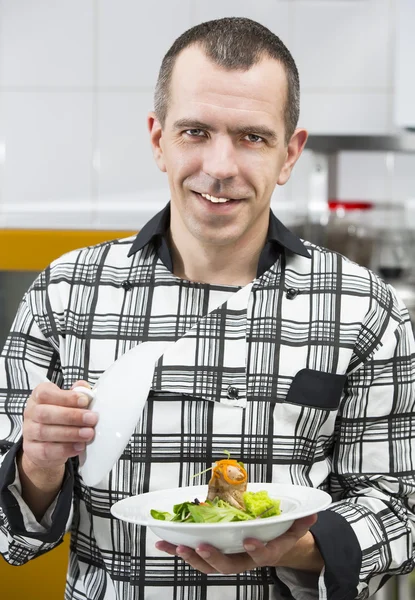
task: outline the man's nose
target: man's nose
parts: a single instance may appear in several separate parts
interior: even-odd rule
[[[206,174],[215,179],[219,180],[223,180],[235,177],[238,173],[238,168],[236,150],[232,141],[232,140],[226,137],[218,137],[217,139],[206,145],[204,157],[203,170]]]

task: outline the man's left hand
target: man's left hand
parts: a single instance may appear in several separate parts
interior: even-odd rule
[[[275,539],[270,541],[265,544],[254,538],[247,538],[244,542],[245,553],[224,555],[212,546],[201,543],[195,551],[185,546],[176,546],[164,541],[155,543],[157,548],[174,556],[179,556],[194,568],[205,574],[219,573],[224,574],[235,574],[247,571],[255,568],[268,566],[272,567],[281,566],[318,572],[322,569],[324,563],[314,541],[309,529],[317,520],[317,515],[312,515],[295,521],[287,532]]]

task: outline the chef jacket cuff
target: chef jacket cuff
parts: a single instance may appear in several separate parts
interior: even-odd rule
[[[356,535],[349,523],[340,514],[327,510],[319,513],[317,522],[311,527],[310,531],[321,554],[325,564],[322,575],[327,600],[354,600],[358,594],[358,586],[362,560],[362,552]]]
[[[74,480],[73,473],[73,467],[71,461],[67,461],[61,490],[46,512],[41,521],[37,521],[34,515],[21,496],[21,487],[16,458],[22,446],[22,439],[9,448],[0,468],[0,505],[7,519],[11,534],[35,539],[45,543],[53,543],[58,541],[66,531],[67,523],[71,521],[73,484]]]

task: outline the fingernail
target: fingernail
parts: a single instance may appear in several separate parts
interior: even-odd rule
[[[85,446],[85,444],[81,443],[74,443],[73,446],[74,448],[77,452],[82,451],[84,450]]]
[[[79,436],[83,438],[88,439],[93,435],[93,430],[90,428],[80,428],[79,431]]]
[[[95,425],[97,421],[97,417],[96,413],[90,412],[86,412],[83,416],[83,422],[87,425]]]
[[[245,544],[244,547],[247,552],[252,552],[256,550],[256,546],[255,546],[251,544]]]
[[[202,550],[196,549],[197,554],[202,558],[205,559],[209,559],[211,555],[210,552],[206,551],[207,550]]]
[[[79,394],[77,402],[79,407],[84,408],[88,406],[90,400],[89,399],[86,395],[82,394]]]

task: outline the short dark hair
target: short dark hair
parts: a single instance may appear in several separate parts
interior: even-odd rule
[[[298,70],[291,54],[281,40],[266,27],[248,18],[236,17],[231,17],[201,23],[184,32],[173,44],[166,54],[162,62],[155,90],[155,114],[163,127],[167,113],[172,73],[178,55],[186,48],[197,43],[214,63],[226,69],[247,70],[257,63],[265,56],[272,58],[280,62],[285,70],[287,81],[287,93],[286,104],[284,108],[285,138],[287,144],[297,125],[299,114],[299,103],[300,91]]]

